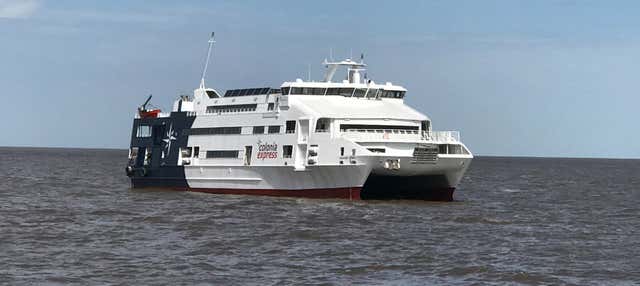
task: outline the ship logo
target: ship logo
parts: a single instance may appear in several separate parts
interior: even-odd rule
[[[164,150],[163,150],[161,155],[162,159],[164,159],[166,154],[167,157],[170,152],[171,146],[171,142],[176,140],[177,138],[177,132],[174,131],[172,126],[174,125],[172,124],[171,124],[168,131],[167,132],[165,138],[163,139],[164,145]]]

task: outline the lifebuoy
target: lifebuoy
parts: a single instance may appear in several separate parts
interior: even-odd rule
[[[135,171],[133,167],[131,166],[127,166],[125,169],[126,174],[129,178],[130,177],[134,175],[134,171]]]

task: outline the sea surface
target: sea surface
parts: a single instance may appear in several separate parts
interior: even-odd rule
[[[393,201],[354,201],[221,195],[157,190],[131,190],[124,169],[127,153],[123,150],[0,148],[0,284],[15,285],[30,284],[93,285],[98,284],[247,285],[333,284],[346,285],[640,285],[640,160],[514,158],[476,157],[455,194],[455,202]]]

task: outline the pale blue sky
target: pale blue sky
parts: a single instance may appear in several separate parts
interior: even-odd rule
[[[207,83],[219,89],[267,86],[279,86],[282,82],[306,77],[308,64],[312,64],[312,76],[317,79],[322,75],[321,62],[333,47],[335,58],[364,53],[370,66],[368,76],[380,82],[389,81],[408,87],[407,103],[431,117],[436,130],[461,130],[463,140],[474,153],[481,155],[599,157],[640,157],[639,111],[640,37],[640,1],[357,1],[189,1],[90,1],[0,0],[0,95],[3,103],[0,118],[4,123],[0,146],[38,146],[127,148],[134,111],[150,92],[154,94],[153,104],[167,109],[179,93],[191,93],[198,83],[210,31],[216,31],[217,41]]]

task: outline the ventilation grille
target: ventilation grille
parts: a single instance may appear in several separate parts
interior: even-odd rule
[[[438,157],[438,146],[434,144],[427,145],[419,145],[414,148],[412,164],[436,164]]]

